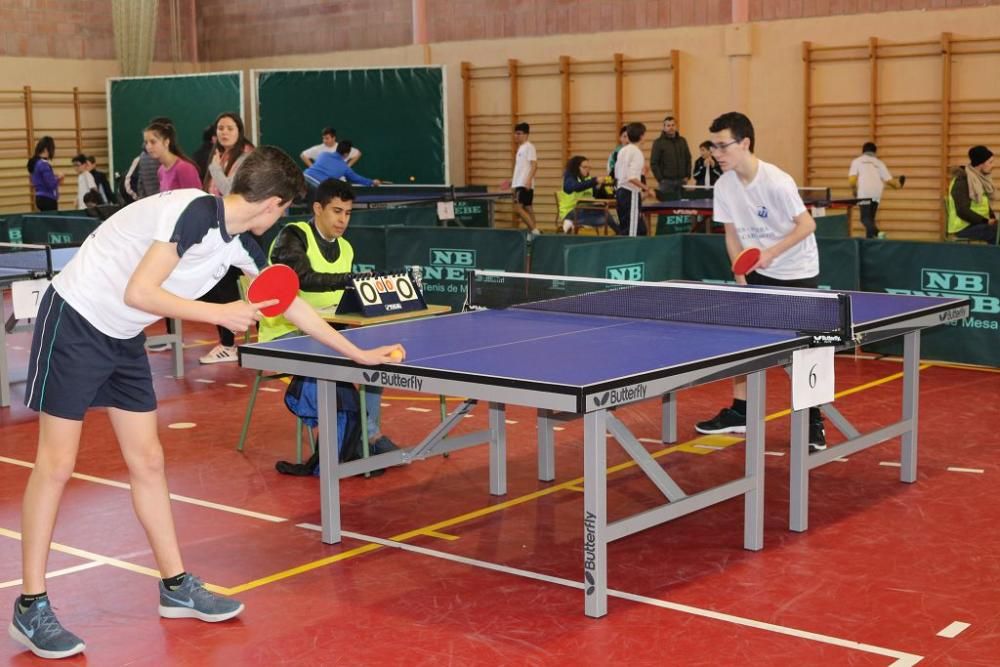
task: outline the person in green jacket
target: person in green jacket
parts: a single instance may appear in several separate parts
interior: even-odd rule
[[[969,149],[969,164],[955,169],[948,191],[948,233],[953,234],[959,238],[996,243],[998,238],[996,213],[991,206],[991,202],[996,196],[996,190],[990,175],[993,167],[994,155],[986,146],[978,145]]]

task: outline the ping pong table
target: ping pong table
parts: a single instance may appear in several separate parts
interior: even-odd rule
[[[494,496],[506,493],[505,405],[514,404],[538,409],[538,479],[551,482],[555,477],[552,425],[558,419],[582,417],[584,434],[583,582],[585,614],[597,618],[607,613],[608,543],[732,498],[744,497],[744,549],[763,548],[763,518],[766,370],[790,365],[793,352],[824,342],[842,349],[899,336],[904,336],[903,406],[899,420],[863,435],[843,420],[834,422],[848,437],[847,442],[814,454],[807,452],[807,409],[793,410],[791,436],[790,529],[806,530],[808,509],[808,474],[811,469],[901,435],[901,482],[916,481],[920,330],[968,316],[968,299],[672,283],[644,283],[481,271],[469,273],[470,312],[344,332],[351,341],[362,347],[402,342],[409,353],[405,363],[362,367],[309,338],[301,337],[239,347],[242,366],[317,377],[319,381],[322,541],[332,544],[341,541],[339,479],[381,466],[403,464],[479,444],[489,444],[489,490]],[[748,402],[744,476],[709,489],[688,493],[656,461],[614,412],[617,407],[645,400],[662,401],[663,442],[676,442],[676,393],[681,389],[739,375],[748,376]],[[378,385],[422,393],[469,397],[415,447],[344,464],[337,463],[335,381]],[[609,432],[669,502],[614,522],[608,520],[606,451]],[[489,428],[449,437],[450,432],[479,400],[489,402]]]
[[[4,246],[0,255],[0,407],[8,407],[10,403],[10,386],[9,365],[7,355],[7,334],[15,330],[16,321],[6,315],[5,292],[10,290],[15,282],[45,278],[49,279],[64,268],[76,253],[79,246],[67,247],[53,247],[24,244],[0,244]],[[149,337],[147,341],[154,344],[161,343],[170,344],[172,348],[175,377],[180,378],[184,376],[181,320],[173,319],[173,332]]]

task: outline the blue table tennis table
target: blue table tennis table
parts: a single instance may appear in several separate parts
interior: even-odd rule
[[[8,407],[10,403],[10,380],[6,346],[8,333],[14,330],[14,321],[8,319],[5,309],[5,293],[15,282],[45,278],[50,279],[64,268],[77,252],[78,247],[53,247],[24,244],[4,244],[3,252],[0,252],[0,407]],[[184,376],[181,320],[173,321],[173,333],[148,337],[150,343],[169,343],[172,349],[175,377],[180,378]]]
[[[790,366],[793,352],[825,341],[843,349],[900,336],[904,337],[903,412],[895,422],[863,435],[839,416],[835,423],[849,440],[825,451],[808,454],[807,433],[808,409],[792,411],[790,529],[807,529],[809,470],[895,437],[902,436],[901,482],[916,481],[920,330],[967,317],[968,299],[704,285],[696,283],[641,283],[480,271],[470,273],[469,304],[487,309],[344,332],[361,348],[401,342],[409,353],[404,363],[362,367],[305,336],[239,347],[242,366],[310,376],[319,379],[322,540],[328,544],[341,541],[339,479],[383,466],[403,464],[479,444],[489,444],[489,489],[494,496],[506,493],[505,405],[514,404],[538,409],[538,478],[546,482],[555,478],[552,424],[567,418],[583,418],[584,448],[583,584],[586,615],[599,618],[607,612],[607,547],[610,542],[732,498],[744,497],[744,548],[757,551],[763,547],[765,375],[769,368]],[[646,400],[662,401],[663,442],[676,442],[676,393],[681,389],[741,374],[748,377],[748,405],[744,476],[707,490],[687,494],[614,413],[616,407]],[[469,397],[420,443],[412,448],[340,465],[337,461],[335,381],[377,385],[423,393]],[[664,496],[668,503],[613,522],[608,521],[606,447],[609,432]],[[449,433],[478,401],[489,402],[489,429],[448,437]],[[533,281],[546,281],[543,289],[532,289]]]

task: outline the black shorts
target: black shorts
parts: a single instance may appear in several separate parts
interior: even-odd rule
[[[816,288],[819,286],[818,275],[809,278],[786,280],[777,279],[762,275],[756,271],[746,274],[747,283],[751,285],[781,287],[810,288]]]
[[[82,420],[89,407],[113,407],[134,412],[151,412],[157,407],[148,358],[144,346],[146,335],[142,333],[129,339],[112,338],[99,331],[67,303],[53,288],[48,287],[40,303],[32,342],[25,393],[25,404],[33,410],[72,420]]]
[[[527,207],[533,205],[533,201],[534,189],[519,187],[514,189],[513,196],[514,202],[522,206]]]

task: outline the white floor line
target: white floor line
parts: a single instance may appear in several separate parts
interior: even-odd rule
[[[247,386],[246,384],[238,383],[226,383],[226,386],[234,388],[246,388]]]
[[[770,456],[775,456],[780,457],[785,456],[785,452],[775,451],[769,451],[765,450],[765,455]]]
[[[215,383],[215,380],[210,379],[206,378],[198,378],[194,381],[200,383],[211,384]]]
[[[281,391],[281,390],[276,388],[270,387],[259,387],[258,390],[259,391],[275,393]]]
[[[948,638],[953,638],[957,636],[966,629],[970,627],[969,623],[959,621],[955,621],[937,633],[937,636]]]
[[[848,458],[837,458],[839,459],[834,459],[835,462],[844,463],[850,462]]]
[[[229,513],[274,523],[286,522],[288,519],[271,515],[203,500],[171,493],[170,498],[178,502],[219,510]],[[125,490],[130,490],[131,486],[127,483],[74,472],[72,478]],[[34,468],[34,463],[0,456],[0,462],[27,468]]]
[[[693,447],[698,448],[718,451],[726,448],[723,447],[715,446],[711,445],[699,444],[694,444]]]
[[[423,413],[428,413],[432,411],[430,409],[411,406],[406,408],[406,410],[411,411]]]
[[[746,618],[724,613],[609,589],[608,596],[719,621],[788,636],[883,656],[896,659],[890,667],[909,667],[918,663],[924,657],[891,649]],[[583,590],[583,582],[575,581],[452,554],[348,531],[341,531],[342,536],[471,566]]]
[[[878,463],[880,466],[889,467],[899,467],[901,466],[900,462],[892,461],[882,461]]]
[[[102,562],[89,561],[84,563],[54,571],[48,572],[44,575],[46,580],[60,576],[90,569],[104,565]],[[22,578],[5,582],[0,582],[0,589],[19,587],[22,583]]]
[[[514,425],[518,424],[518,421],[515,420],[505,419],[505,423],[509,425]]]
[[[551,428],[553,429],[551,430],[558,432],[564,431],[566,429],[563,427],[556,426]]]
[[[947,470],[953,472],[958,472],[971,473],[982,474],[985,472],[984,469],[974,468],[952,467],[948,467]]]
[[[639,442],[655,444],[663,444],[661,439],[653,438],[638,438]]]

